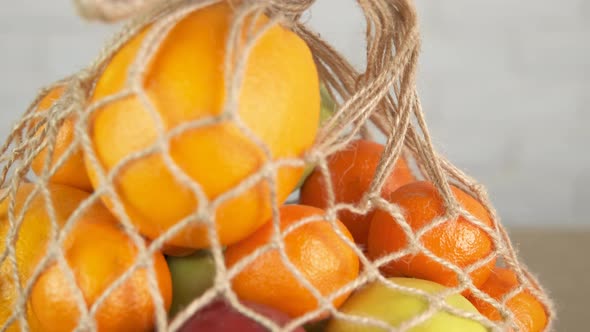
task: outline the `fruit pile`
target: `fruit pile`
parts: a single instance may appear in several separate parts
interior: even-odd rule
[[[243,24],[234,25],[236,5],[222,0],[213,4],[197,6],[173,23],[155,20],[129,38],[106,59],[88,82],[61,80],[41,95],[18,130],[31,138],[24,164],[10,184],[3,179],[0,213],[0,330],[17,331],[27,326],[30,331],[148,331],[169,329],[183,331],[265,331],[280,328],[292,331],[379,331],[386,327],[420,331],[485,331],[496,324],[518,331],[543,331],[548,325],[548,306],[537,296],[542,290],[532,287],[503,262],[496,246],[497,225],[487,206],[458,183],[449,185],[449,193],[462,212],[450,215],[441,187],[422,175],[410,154],[402,153],[381,180],[376,182],[389,150],[366,135],[343,136],[340,146],[316,159],[311,158],[325,124],[337,116],[335,101],[320,79],[317,60],[304,38],[264,14],[246,15]],[[76,88],[90,86],[83,97]],[[157,39],[159,47],[148,47]]]

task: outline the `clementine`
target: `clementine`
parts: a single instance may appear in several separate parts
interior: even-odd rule
[[[359,272],[359,260],[355,253],[338,235],[327,220],[319,220],[305,224],[286,235],[283,240],[287,257],[303,276],[324,296],[331,294],[356,278]],[[298,280],[296,276],[284,263],[277,248],[259,256],[232,280],[232,288],[240,298],[273,307],[293,317],[299,316],[316,309],[319,303],[311,292]],[[271,242],[274,231],[272,221],[269,221],[249,237],[227,248],[225,255],[227,266],[231,267],[258,248]],[[304,218],[315,216],[321,217],[325,212],[315,207],[299,205],[286,205],[280,208],[280,228],[283,230]],[[343,303],[351,292],[348,292],[334,299],[333,304],[337,307]],[[344,225],[337,221],[340,231],[352,241],[352,237]]]
[[[456,220],[448,220],[425,233],[420,239],[423,246],[437,256],[461,268],[467,267],[486,257],[493,252],[493,243],[489,235],[481,228],[471,223],[463,216],[459,216]],[[389,201],[398,205],[403,210],[403,215],[413,232],[417,232],[438,217],[444,215],[445,211],[443,200],[434,185],[430,182],[420,181],[403,186],[389,196]],[[455,272],[430,258],[423,253],[406,255],[383,266],[383,271],[390,276],[399,276],[419,278],[436,282],[446,286],[454,286],[458,284],[458,277]],[[390,214],[383,210],[378,210],[372,218],[368,241],[368,252],[370,257],[376,258],[405,249],[408,243],[407,236],[397,221]],[[475,199],[457,187],[451,186],[452,193],[463,207],[478,220],[491,227],[492,222],[486,209]],[[481,285],[489,276],[495,263],[495,258],[488,263],[470,273],[471,280],[476,287]]]
[[[335,203],[358,203],[369,189],[385,146],[375,142],[361,139],[353,142],[345,149],[337,152],[329,157],[328,166],[335,197]],[[316,169],[307,179],[301,189],[300,204],[315,206],[323,209],[327,208],[327,196],[326,180],[320,170]],[[338,213],[339,218],[351,232],[357,244],[366,246],[370,222],[373,212],[362,215],[356,214],[346,209]],[[400,157],[392,172],[387,179],[383,187],[381,194],[385,196],[405,184],[416,181],[405,159]]]
[[[496,267],[487,280],[480,288],[485,293],[503,305],[514,314],[517,325],[520,331],[533,332],[539,332],[544,330],[547,324],[547,314],[541,302],[528,290],[522,290],[502,304],[502,298],[508,293],[520,285],[516,275],[513,271],[504,268]],[[486,301],[477,297],[472,294],[468,298],[480,312],[491,320],[496,321],[502,321],[503,319],[499,311],[492,305]]]
[[[237,114],[249,131],[268,147],[270,158],[230,118],[204,127],[189,129],[168,140],[171,159],[187,177],[199,184],[209,200],[214,200],[260,170],[263,165],[276,159],[300,157],[312,144],[318,128],[320,104],[318,74],[309,48],[299,36],[280,25],[275,25],[263,32],[253,46],[245,63],[237,105]],[[118,165],[122,159],[137,151],[153,146],[159,137],[156,130],[158,123],[168,132],[179,126],[221,115],[224,109],[226,76],[232,77],[233,73],[226,73],[224,65],[225,48],[233,15],[233,9],[225,1],[196,10],[186,16],[171,29],[145,68],[141,86],[159,118],[157,123],[140,97],[132,95],[99,108],[90,119],[91,140],[101,167],[108,172]],[[115,188],[128,215],[142,233],[153,240],[179,221],[193,213],[201,203],[184,182],[177,178],[165,162],[161,151],[130,161],[115,177]],[[222,245],[235,243],[252,233],[268,219],[271,213],[270,186],[265,180],[261,180],[243,192],[226,200],[217,207],[214,218]],[[99,78],[92,99],[93,103],[127,89],[128,73],[151,27],[133,38],[116,53]],[[209,245],[206,225],[196,220],[168,242],[171,247],[203,248]],[[279,167],[275,183],[278,201],[285,201],[302,175],[303,167],[286,167]],[[246,41],[248,31],[258,32],[269,19],[262,15],[257,17],[253,27],[246,26],[242,32],[242,42]],[[86,157],[88,172],[95,188],[102,185],[97,175],[97,168]],[[113,205],[105,198],[107,206]]]

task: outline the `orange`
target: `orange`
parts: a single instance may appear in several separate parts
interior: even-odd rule
[[[68,185],[87,191],[92,191],[92,186],[85,167],[83,153],[81,148],[76,147],[70,155],[49,180],[50,182]],[[59,128],[55,139],[53,152],[51,158],[50,169],[54,167],[62,156],[67,152],[74,140],[74,133],[75,117],[70,117],[65,119]],[[64,92],[64,86],[58,86],[50,90],[45,97],[41,99],[37,106],[36,112],[46,112],[51,106],[57,102]],[[42,173],[45,162],[48,157],[48,149],[46,146],[33,160],[31,166],[34,172],[38,175]],[[42,128],[38,132],[40,135]]]
[[[66,259],[74,274],[77,285],[71,285],[64,277],[56,262],[51,263],[43,272],[33,287],[31,295],[27,302],[28,321],[34,331],[71,331],[76,325],[79,318],[79,312],[70,287],[77,286],[81,291],[88,307],[92,305],[98,296],[133,264],[138,252],[131,239],[127,236],[107,209],[99,202],[86,209],[77,220],[72,230],[66,237],[63,246]],[[154,304],[149,292],[145,269],[141,268],[110,295],[98,310],[96,316],[99,331],[148,331],[153,328],[155,317]],[[37,191],[24,215],[15,246],[18,273],[23,287],[26,285],[37,265],[46,253],[50,242],[51,220],[47,212],[44,197]],[[61,227],[82,202],[90,195],[72,187],[51,183],[48,189],[55,212],[57,226]],[[171,305],[171,285],[170,274],[162,253],[156,253],[153,258],[157,278],[166,309]],[[15,215],[19,215],[28,196],[33,193],[34,184],[21,184],[16,196]],[[5,240],[8,229],[8,198],[0,203],[0,236]],[[0,307],[7,308],[9,312],[14,308],[15,298],[9,298],[17,293],[9,291],[6,298],[0,298]],[[4,289],[4,280],[10,280],[2,275]],[[0,316],[2,324],[5,318]]]
[[[237,103],[237,114],[254,135],[269,147],[270,159],[265,156],[262,149],[246,136],[232,120],[188,130],[169,140],[170,157],[185,175],[200,185],[208,198],[212,200],[229,191],[272,159],[300,157],[314,142],[318,126],[320,105],[318,75],[309,47],[297,35],[276,24],[265,32],[252,48],[247,60]],[[192,122],[221,115],[225,100],[224,63],[226,43],[233,14],[232,8],[224,1],[192,12],[174,26],[145,68],[142,86],[165,131]],[[156,238],[183,218],[195,212],[200,202],[188,187],[176,178],[165,164],[161,151],[128,163],[115,178],[116,190],[127,213],[143,234],[151,239]],[[102,107],[93,114],[89,126],[92,143],[101,167],[108,172],[130,154],[152,146],[158,138],[156,122],[138,96],[132,95]],[[270,186],[261,179],[247,190],[225,201],[215,210],[215,220],[222,245],[234,243],[246,237],[264,223],[271,215]],[[151,28],[133,38],[116,53],[99,78],[92,99],[93,103],[125,90],[130,68]],[[209,244],[206,228],[203,223],[193,222],[166,244],[177,247],[204,248]],[[284,201],[295,187],[303,172],[303,167],[285,167],[279,168],[276,183],[277,200]],[[95,167],[87,160],[87,165],[94,188],[101,186]],[[257,32],[268,19],[261,15],[253,30]],[[247,23],[242,32],[242,42],[250,29]]]
[[[6,332],[17,332],[21,331],[20,324],[17,317],[10,325],[5,326],[16,307],[18,298],[18,292],[12,275],[13,271],[10,261],[6,260],[0,264],[0,330],[6,331],[2,328],[7,327]],[[25,311],[25,317],[30,331],[41,331],[39,324],[31,309],[30,305],[26,304],[24,308],[21,309]],[[4,251],[4,243],[5,235],[0,228],[0,240],[3,240],[0,244],[0,253]]]
[[[516,275],[513,271],[504,268],[496,267],[487,280],[480,288],[485,293],[503,305],[514,314],[519,331],[534,332],[538,332],[543,331],[547,324],[547,316],[544,307],[541,303],[530,291],[526,290],[519,292],[503,304],[502,300],[504,296],[520,285]],[[493,321],[502,321],[503,319],[500,312],[489,303],[484,300],[471,295],[467,298],[472,302],[479,312]]]
[[[66,258],[73,271],[78,287],[81,289],[88,307],[95,303],[104,291],[133,265],[138,255],[138,250],[128,236],[114,223],[88,223],[79,228],[72,234],[73,240],[66,252]],[[136,272],[119,287],[107,297],[95,316],[99,331],[151,331],[154,325],[155,307],[149,289],[148,272],[144,267]],[[55,263],[45,271],[33,288],[32,297],[32,307],[40,322],[44,324],[47,331],[70,331],[75,327],[80,316],[76,302],[74,292],[67,280],[64,272]],[[166,262],[162,254],[158,253],[153,256],[154,267],[166,310],[171,306],[171,279]]]
[[[299,205],[286,205],[280,208],[280,227],[282,231],[305,217],[318,216],[319,220],[305,224],[285,236],[283,240],[287,257],[302,275],[324,296],[331,294],[355,279],[359,272],[359,261],[355,253],[336,233],[329,222],[320,218],[325,214],[323,210],[314,207]],[[309,290],[298,280],[293,272],[289,270],[281,258],[278,249],[273,249],[258,257],[232,280],[232,288],[240,298],[273,307],[295,318],[318,308],[318,302]],[[275,231],[271,220],[249,237],[227,248],[225,255],[226,262],[229,268],[258,248],[270,242]],[[350,291],[336,298],[332,303],[337,307],[343,303],[350,293]],[[336,223],[343,234],[352,241],[352,237],[344,225],[337,221]]]
[[[384,146],[375,142],[361,139],[353,142],[345,149],[337,152],[329,157],[328,162],[336,203],[359,203],[369,189],[381,157],[384,151]],[[300,199],[301,204],[315,206],[323,209],[327,208],[327,190],[325,177],[318,168],[306,180],[301,190]],[[370,222],[373,212],[364,215],[356,214],[350,211],[345,210],[338,213],[339,218],[351,232],[357,244],[366,246]],[[392,172],[385,182],[381,194],[386,195],[405,184],[416,181],[404,157],[400,157]]]
[[[435,255],[461,268],[465,268],[488,256],[494,249],[493,243],[489,235],[481,228],[471,223],[464,216],[460,216],[455,220],[449,220],[425,233],[420,240],[423,245]],[[402,209],[404,217],[414,233],[426,226],[432,221],[445,213],[444,203],[439,193],[433,184],[421,181],[406,185],[393,192],[387,200],[398,205]],[[458,282],[458,277],[456,273],[433,260],[423,253],[419,253],[414,255],[410,254],[390,262],[383,266],[383,271],[389,276],[399,276],[419,278],[436,282],[446,286],[456,286]],[[406,234],[395,219],[390,214],[383,210],[379,210],[374,214],[371,224],[368,240],[368,252],[370,257],[375,258],[403,250],[407,247],[408,241]],[[460,205],[476,218],[492,228],[492,221],[486,209],[475,199],[457,187],[451,186],[452,192]],[[471,280],[476,287],[481,285],[488,278],[495,263],[495,258],[484,266],[470,273]]]
[[[44,197],[38,192],[31,202],[24,217],[20,228],[17,234],[18,238],[14,244],[17,264],[17,271],[22,287],[25,287],[39,261],[44,257],[49,239],[51,227],[50,220],[46,210]],[[55,205],[56,219],[61,227],[68,217],[77,207],[88,194],[84,192],[64,185],[50,184],[49,188],[53,201],[60,203]],[[17,292],[12,275],[13,269],[8,259],[0,263],[0,310],[0,327],[4,324],[15,308]],[[8,212],[10,203],[8,197],[0,202],[0,253],[5,251],[8,232],[10,227]],[[19,186],[15,199],[15,218],[21,213],[23,204],[34,189],[34,184],[24,183]],[[32,331],[42,331],[32,310],[29,301],[26,305],[27,313],[27,321]],[[20,331],[18,322],[11,325],[10,331]]]

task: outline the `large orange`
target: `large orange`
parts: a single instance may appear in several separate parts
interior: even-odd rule
[[[81,290],[87,305],[91,306],[103,290],[130,267],[137,255],[137,250],[130,238],[125,234],[108,210],[99,201],[81,214],[76,224],[66,238],[63,247],[68,264],[74,273],[76,285],[70,284],[63,276],[56,263],[52,263],[42,274],[35,284],[27,305],[28,321],[33,331],[71,331],[80,317],[70,287],[77,286]],[[146,270],[143,268],[138,270],[113,293],[106,300],[96,314],[99,331],[149,331],[153,326],[155,317],[154,304],[150,295],[146,275]],[[51,220],[47,211],[44,198],[38,191],[33,198],[24,215],[15,246],[18,273],[23,287],[27,283],[40,260],[46,254],[50,240]],[[55,213],[57,225],[61,227],[82,202],[89,197],[89,194],[74,188],[52,183],[48,188]],[[171,301],[171,285],[170,274],[162,253],[156,253],[153,257],[160,292],[163,298],[165,306],[169,308]],[[16,195],[15,216],[19,215],[28,196],[33,193],[34,184],[22,184]],[[8,228],[8,210],[9,202],[5,199],[0,205],[0,234],[4,241]],[[16,292],[8,290],[5,297],[0,298],[0,307],[7,308],[10,313],[14,308]],[[2,274],[2,293],[4,293],[4,280],[13,280]],[[5,284],[14,288],[14,282]],[[0,323],[6,318],[0,315]]]
[[[454,220],[449,220],[425,233],[421,238],[421,243],[435,255],[463,269],[488,256],[494,249],[493,243],[489,235],[481,228],[471,223],[463,215]],[[444,203],[433,183],[422,181],[412,183],[401,187],[390,195],[389,201],[398,205],[403,210],[403,215],[413,232],[417,232],[438,217],[444,215],[445,211]],[[399,276],[412,277],[429,280],[448,286],[454,286],[458,284],[458,277],[456,273],[433,260],[422,253],[414,255],[406,255],[383,266],[384,272],[390,276]],[[368,252],[371,258],[376,258],[405,249],[408,243],[407,236],[396,220],[386,211],[378,210],[372,218],[368,240]],[[486,209],[475,199],[457,187],[451,186],[452,192],[460,204],[477,219],[491,227],[492,222]],[[481,285],[489,276],[495,263],[495,258],[488,263],[470,274],[473,283],[476,287]]]
[[[318,75],[310,50],[303,40],[285,28],[275,25],[263,34],[253,47],[246,63],[237,105],[238,115],[251,132],[267,145],[273,159],[301,156],[313,143],[318,127],[320,104]],[[222,114],[225,100],[224,63],[226,42],[233,12],[226,2],[196,10],[184,18],[170,31],[145,69],[142,86],[166,132],[185,123]],[[209,199],[214,199],[230,190],[269,161],[258,146],[243,133],[233,121],[228,120],[204,128],[190,129],[169,141],[171,159],[191,179],[200,184]],[[164,163],[161,152],[128,163],[116,177],[114,183],[127,213],[145,236],[155,238],[182,219],[195,211],[199,203],[189,188],[176,179]],[[156,123],[139,97],[133,95],[100,108],[92,117],[90,127],[91,139],[100,164],[106,171],[110,171],[126,156],[154,144],[157,140]],[[262,180],[246,191],[226,201],[217,208],[215,218],[221,243],[225,245],[237,242],[253,232],[270,216],[270,187]],[[97,101],[125,90],[130,68],[145,38],[148,29],[131,39],[112,59],[97,82],[92,101]],[[205,225],[193,223],[167,243],[172,246],[198,248],[206,247],[209,243]],[[304,167],[285,167],[279,169],[276,185],[278,201],[284,201],[296,185]],[[86,159],[93,186],[100,186],[95,167]],[[254,32],[269,19],[259,16]]]
[[[71,186],[87,191],[92,191],[92,186],[86,171],[82,149],[77,146],[70,155],[50,179],[51,182],[63,184]],[[75,117],[70,117],[65,119],[59,128],[56,136],[51,157],[50,169],[54,167],[62,156],[64,155],[73,143],[74,137],[74,133]],[[64,92],[64,86],[57,86],[48,92],[46,96],[40,100],[35,111],[40,113],[45,112],[55,103],[57,102]],[[45,161],[48,157],[48,149],[46,146],[33,160],[31,166],[34,172],[38,175],[42,173]]]
[[[336,233],[329,222],[321,219],[301,226],[284,237],[286,255],[293,264],[312,285],[323,295],[329,295],[355,279],[359,272],[359,261],[355,253]],[[240,298],[273,307],[294,317],[316,309],[319,303],[309,290],[305,288],[283,261],[278,250],[274,249],[258,257],[232,280],[232,288]],[[270,221],[249,237],[227,248],[225,255],[226,263],[230,267],[255,250],[271,241],[274,231],[274,225]],[[282,231],[305,217],[322,216],[325,212],[315,207],[299,205],[285,205],[280,210],[280,227]],[[351,292],[347,292],[332,302],[336,307],[340,306]],[[352,237],[344,225],[337,221],[338,228],[352,241]]]
[[[353,142],[346,148],[331,155],[328,160],[328,166],[333,187],[336,203],[358,203],[367,192],[371,184],[381,157],[384,151],[384,146],[372,141],[360,139]],[[325,178],[318,168],[306,180],[301,190],[300,200],[301,204],[309,205],[327,209],[327,190]],[[339,211],[338,218],[348,227],[357,244],[366,246],[370,222],[373,212],[363,215],[356,214],[347,210]],[[381,193],[384,197],[406,183],[416,181],[405,159],[400,157],[392,172],[386,180]]]
[[[520,331],[533,332],[538,332],[543,331],[547,323],[547,314],[542,304],[530,291],[526,290],[519,292],[503,304],[502,300],[504,296],[520,285],[516,275],[513,271],[504,268],[496,267],[488,279],[480,288],[485,293],[503,305],[514,314],[517,325]],[[496,308],[486,301],[471,294],[468,298],[483,315],[494,321],[501,321],[504,319]]]

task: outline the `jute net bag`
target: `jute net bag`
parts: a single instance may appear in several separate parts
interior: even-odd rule
[[[0,325],[2,331],[175,331],[194,323],[202,329],[240,314],[272,331],[300,331],[301,327],[332,331],[409,331],[420,325],[425,331],[550,330],[553,317],[552,304],[535,278],[519,260],[483,187],[434,150],[414,83],[421,41],[412,0],[358,0],[366,19],[366,66],[362,73],[303,23],[301,17],[313,5],[313,0],[265,1],[77,1],[82,16],[105,21],[131,20],[89,67],[42,90],[2,145],[0,252]],[[170,306],[183,291],[174,283],[180,278],[201,282],[201,268],[214,270],[210,284],[171,313]],[[211,263],[176,277],[169,259],[196,251],[206,251]],[[336,106],[333,114],[315,130],[319,112],[320,87]],[[391,178],[401,166],[407,172],[405,185],[393,186]],[[316,168],[297,191],[305,166]],[[226,311],[216,314],[212,304],[224,302]],[[242,323],[224,330],[248,330],[250,325]],[[374,141],[385,137],[384,148]]]

